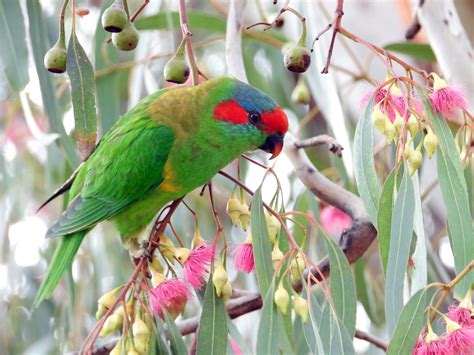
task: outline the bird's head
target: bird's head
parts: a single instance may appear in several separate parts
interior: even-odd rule
[[[273,99],[261,91],[251,86],[231,78],[220,78],[221,83],[220,87],[226,89],[218,89],[218,93],[219,101],[215,104],[213,112],[213,119],[226,122],[230,124],[245,126],[248,130],[258,133],[261,138],[261,144],[257,147],[264,151],[272,154],[272,159],[279,155],[283,147],[283,140],[288,128],[288,120],[286,115]]]

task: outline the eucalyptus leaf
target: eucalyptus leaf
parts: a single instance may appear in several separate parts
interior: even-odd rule
[[[384,271],[387,272],[387,264],[390,246],[390,237],[392,220],[393,206],[393,194],[396,172],[394,168],[387,178],[383,186],[378,205],[377,225],[378,229],[378,237],[380,253],[381,258]]]
[[[434,63],[437,61],[435,54],[433,50],[429,44],[418,43],[406,42],[398,42],[396,43],[392,43],[385,46],[384,47],[385,50],[399,53],[408,55],[413,58],[425,61],[425,62]]]
[[[181,355],[187,355],[188,351],[187,350],[186,345],[181,334],[178,329],[174,321],[168,312],[164,308],[162,311],[164,316],[164,320],[167,326],[172,354]]]

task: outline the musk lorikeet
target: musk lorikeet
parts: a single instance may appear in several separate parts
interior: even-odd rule
[[[34,302],[34,308],[51,295],[65,271],[69,267],[85,235],[98,223],[106,219],[114,222],[125,244],[137,236],[153,219],[161,208],[207,182],[220,170],[244,152],[258,148],[277,156],[282,148],[284,135],[288,128],[287,117],[275,101],[257,89],[231,78],[223,77],[208,81],[196,87],[177,87],[161,90],[145,98],[116,122],[114,126],[105,134],[93,153],[78,168],[70,179],[48,199],[45,204],[64,192],[70,189],[68,206],[59,219],[47,232],[47,237],[62,237],[61,241],[56,250],[45,277]]]

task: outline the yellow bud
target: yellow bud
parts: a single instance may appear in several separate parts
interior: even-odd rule
[[[287,315],[288,307],[290,301],[290,297],[288,293],[281,282],[280,283],[274,295],[274,301],[278,308],[279,308],[283,315]]]
[[[149,268],[149,270],[152,276],[151,281],[152,287],[154,288],[166,280],[166,279],[165,275],[157,271],[152,268]]]
[[[299,278],[301,273],[303,272],[305,268],[305,264],[303,256],[299,252],[291,262],[290,267],[291,274],[294,280],[300,279]]]
[[[231,284],[227,281],[224,285],[221,293],[223,298],[224,304],[228,304],[227,303],[230,298],[232,294],[232,288]]]
[[[99,336],[104,337],[119,329],[122,326],[123,322],[123,313],[121,314],[118,312],[114,312],[106,319],[101,330],[99,334]]]
[[[276,243],[271,254],[272,258],[272,265],[274,270],[276,270],[276,268],[280,261],[283,259],[284,255],[277,244]]]
[[[194,235],[191,246],[192,248],[193,249],[202,244],[206,242],[205,241],[201,236],[199,228],[200,227],[196,225],[196,227],[194,231]]]
[[[98,320],[104,316],[108,310],[109,309],[100,304],[98,304],[98,308],[95,316],[97,320]]]
[[[152,256],[152,260],[150,266],[152,268],[157,271],[161,273],[164,271],[164,267],[160,261],[157,254],[156,256],[155,252]]]
[[[389,92],[395,96],[403,96],[403,93],[397,84],[395,84],[391,86],[389,91],[391,91]]]
[[[212,278],[213,283],[218,297],[221,297],[224,285],[226,284],[228,280],[228,276],[226,271],[222,264],[219,264],[219,265],[214,271]]]
[[[439,336],[435,333],[432,330],[430,326],[428,330],[428,331],[425,337],[425,342],[428,343],[430,342],[439,340]]]
[[[415,137],[419,130],[419,125],[418,121],[415,116],[416,115],[410,114],[409,118],[407,122],[407,127],[410,133],[411,137]]]
[[[226,210],[227,213],[230,217],[234,226],[235,226],[236,228],[239,223],[239,219],[241,212],[242,205],[239,199],[238,199],[235,191],[233,191],[231,197],[228,201],[227,203]]]
[[[422,161],[422,155],[420,151],[418,150],[413,150],[415,151],[411,151],[408,160],[410,164],[411,169],[410,171],[410,175],[413,175],[418,169],[421,165]]]
[[[296,85],[291,95],[291,100],[295,103],[297,103],[305,105],[309,104],[311,96],[310,92],[304,80],[303,76],[300,76]]]
[[[462,328],[458,323],[445,316],[443,318],[446,324],[446,330],[447,334],[449,334],[453,332]]]
[[[423,145],[427,153],[429,159],[430,158],[431,158],[435,152],[437,148],[438,144],[438,139],[436,135],[430,130],[428,130],[428,132],[423,141]]]
[[[469,288],[466,294],[459,304],[460,309],[461,308],[464,308],[472,311],[473,310],[472,296],[472,292],[471,288]]]
[[[433,72],[431,75],[433,77],[434,81],[433,86],[434,90],[438,90],[446,88],[448,85],[446,81],[440,78],[437,74]]]
[[[404,151],[405,159],[407,159],[408,160],[410,156],[411,152],[411,150],[410,143],[406,143],[405,146]]]
[[[387,142],[387,144],[391,144],[396,135],[396,131],[395,126],[389,121],[388,117],[386,121],[385,132],[384,136],[385,135]]]
[[[371,118],[372,116],[372,121],[375,127],[383,134],[385,133],[387,117],[385,113],[381,111],[380,106],[376,105],[373,112],[372,113]]]
[[[122,339],[119,339],[114,347],[110,352],[109,355],[121,355],[122,353]]]
[[[401,115],[397,112],[396,113],[396,117],[393,124],[395,129],[395,135],[397,138],[400,134],[402,130],[404,123],[404,121]]]
[[[307,301],[300,296],[296,295],[293,300],[293,308],[296,314],[300,316],[302,319],[304,323],[306,323],[308,319],[308,306]]]
[[[171,263],[174,263],[174,257],[173,259],[175,246],[173,242],[173,241],[166,236],[161,234],[158,247],[163,256],[167,258]]]
[[[132,332],[134,339],[135,348],[137,352],[142,354],[146,354],[148,349],[149,335],[149,330],[144,321],[140,319],[136,319],[132,326]]]
[[[174,251],[174,255],[178,261],[182,264],[184,264],[187,260],[191,252],[191,250],[187,248],[176,248]]]
[[[268,231],[268,235],[271,242],[274,244],[280,232],[281,226],[279,221],[274,215],[266,213],[265,216]]]
[[[115,299],[117,294],[121,287],[118,287],[114,289],[103,294],[97,301],[99,306],[101,305],[107,309],[108,309],[113,306],[114,302],[115,304]]]
[[[250,211],[247,205],[242,203],[241,210],[239,217],[240,222],[243,230],[246,231],[249,223],[250,221]]]

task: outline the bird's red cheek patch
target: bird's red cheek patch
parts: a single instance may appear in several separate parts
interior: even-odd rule
[[[262,121],[262,125],[267,133],[274,134],[274,133],[281,134],[285,134],[288,130],[288,120],[286,115],[281,108],[278,107],[271,112],[261,114]]]
[[[235,124],[248,124],[248,115],[245,109],[242,108],[237,102],[233,100],[229,100],[221,103],[216,106],[213,114],[216,119],[229,122]]]

